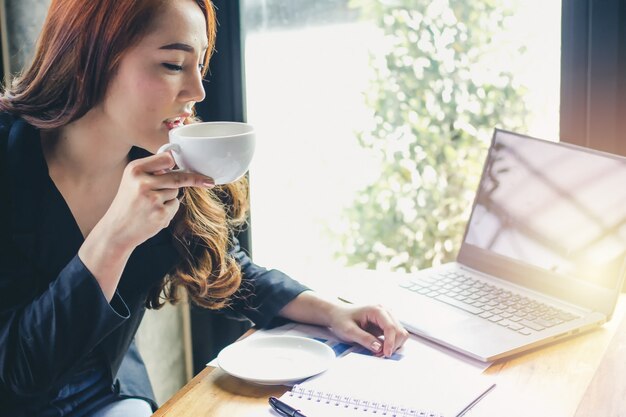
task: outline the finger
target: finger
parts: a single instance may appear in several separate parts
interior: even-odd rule
[[[402,325],[395,316],[392,311],[386,310],[388,315],[395,325],[396,329],[396,341],[395,350],[400,349],[408,339],[409,335],[408,331]]]
[[[397,319],[394,315],[390,313],[390,315],[396,324],[396,326],[399,330],[397,334],[398,342],[396,349],[397,350],[401,348],[405,344],[409,337],[409,333],[404,327]]]
[[[154,189],[160,190],[165,189],[178,189],[182,187],[194,187],[213,188],[215,185],[213,179],[200,174],[187,172],[181,172],[177,171],[175,172],[169,172],[156,176],[152,176],[150,180]]]
[[[384,356],[389,357],[396,351],[396,341],[398,330],[399,330],[387,311],[380,307],[378,307],[372,310],[372,315],[368,320],[379,326],[384,335],[383,352]]]
[[[171,169],[175,166],[175,162],[173,157],[170,152],[166,152],[154,155],[149,157],[137,159],[128,164],[131,165],[141,172],[149,173],[153,173],[165,170]]]
[[[164,206],[168,213],[169,222],[175,216],[180,206],[180,201],[176,198],[164,202]]]
[[[159,190],[155,191],[158,197],[159,201],[165,203],[169,201],[178,197],[179,190],[177,189],[162,189],[164,190]]]
[[[349,332],[351,337],[353,341],[368,349],[376,354],[381,354],[383,349],[383,344],[381,340],[373,334],[368,332],[354,324],[354,326]]]

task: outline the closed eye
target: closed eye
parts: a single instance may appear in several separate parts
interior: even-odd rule
[[[179,65],[167,63],[163,63],[162,65],[169,70],[176,71],[182,71],[183,67]]]
[[[183,70],[183,66],[178,65],[174,64],[167,63],[163,63],[162,65],[169,70],[177,72],[179,72]],[[203,64],[199,64],[198,67],[199,71],[202,72],[204,71],[205,67],[205,65]]]

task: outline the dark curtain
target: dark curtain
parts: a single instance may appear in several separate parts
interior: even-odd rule
[[[5,76],[3,60],[4,55],[2,46],[2,42],[0,38],[0,85],[4,87],[5,81]],[[4,29],[2,26],[2,19],[0,19],[0,35]]]
[[[563,0],[562,11],[562,57],[561,108],[561,140],[572,143],[616,154],[626,155],[626,74],[626,3],[622,0]]]

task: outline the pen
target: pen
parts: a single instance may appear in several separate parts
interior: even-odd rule
[[[273,396],[269,397],[268,401],[271,407],[280,414],[285,416],[292,417],[306,417],[304,414],[300,413],[300,411],[292,407]]]
[[[496,387],[496,384],[494,383],[486,390],[479,396],[475,399],[464,409],[456,416],[459,417],[464,416],[469,410],[481,400],[490,392]]]

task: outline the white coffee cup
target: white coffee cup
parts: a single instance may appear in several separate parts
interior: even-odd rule
[[[169,143],[162,146],[156,153],[171,151],[176,163],[181,170],[199,173],[212,178],[216,185],[231,183],[242,177],[247,171],[255,150],[255,132],[252,126],[246,123],[234,122],[204,122],[180,126],[169,131]]]

